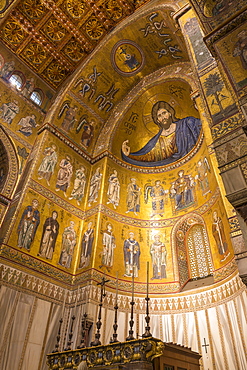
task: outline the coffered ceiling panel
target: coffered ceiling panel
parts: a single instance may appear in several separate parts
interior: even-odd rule
[[[111,0],[90,1],[76,0],[22,0],[13,7],[1,27],[0,32],[1,38],[5,45],[10,49],[53,88],[58,89],[65,80],[77,67],[93,50],[98,44],[118,23],[131,14],[142,5],[149,1]]]

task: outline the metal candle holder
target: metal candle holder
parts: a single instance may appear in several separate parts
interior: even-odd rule
[[[152,334],[150,332],[150,328],[149,324],[150,320],[149,313],[149,299],[150,301],[149,294],[149,262],[147,262],[147,292],[145,300],[146,300],[146,314],[145,319],[146,323],[145,332],[142,336],[144,338],[152,337]]]
[[[134,322],[133,317],[133,311],[135,302],[134,301],[134,271],[132,271],[132,301],[130,302],[131,308],[131,317],[129,322],[130,326],[129,335],[126,339],[126,341],[132,340],[135,339],[133,335],[134,332],[133,329]]]
[[[59,346],[59,344],[61,336],[60,333],[61,335],[61,327],[63,322],[63,318],[62,317],[59,321],[59,327],[57,336],[57,340],[54,351],[52,353],[58,352]]]
[[[110,343],[118,342],[117,337],[118,336],[117,331],[118,326],[117,323],[117,318],[118,302],[118,273],[117,273],[116,290],[115,307],[114,305],[115,315],[113,329],[114,330],[113,337],[110,341]]]
[[[76,348],[81,349],[86,347],[87,328],[87,313],[85,312],[82,319],[81,323],[82,329],[81,336],[81,340],[80,345]]]
[[[103,303],[103,299],[106,295],[105,290],[105,283],[109,281],[110,280],[106,280],[104,276],[102,279],[102,282],[97,284],[97,285],[101,285],[101,293],[99,307],[98,320],[96,324],[97,330],[96,334],[95,335],[95,339],[92,343],[91,341],[91,346],[96,346],[101,345],[101,343],[99,339],[101,335],[100,333],[101,325],[102,327],[101,318],[101,312]]]
[[[67,348],[64,350],[68,351],[66,350],[71,350],[72,339],[73,335],[73,326],[75,318],[74,314],[71,319],[72,319],[71,323],[71,327],[69,335],[69,339],[67,343]]]

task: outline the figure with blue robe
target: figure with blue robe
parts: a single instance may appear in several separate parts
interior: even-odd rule
[[[122,145],[122,157],[125,162],[135,165],[149,167],[166,165],[175,162],[183,157],[190,152],[196,144],[201,132],[201,123],[200,119],[191,116],[180,119],[176,118],[174,109],[167,103],[163,101],[159,101],[152,107],[152,117],[154,122],[160,129],[158,133],[148,141],[148,143],[141,149],[135,152],[130,152],[130,148],[128,144],[128,140],[125,140]]]
[[[18,231],[18,247],[26,249],[28,251],[30,251],[31,246],[33,242],[36,232],[40,222],[40,213],[38,209],[37,209],[39,204],[38,200],[34,199],[32,201],[32,205],[27,206],[24,211],[22,215],[21,219],[19,223],[17,233]]]

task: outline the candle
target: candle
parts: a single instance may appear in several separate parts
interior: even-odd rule
[[[76,298],[75,305],[75,309],[76,309],[78,301],[79,287],[79,285],[76,292]]]
[[[134,302],[134,270],[132,273],[132,302]]]
[[[64,299],[62,309],[62,318],[63,318],[65,306],[65,304],[67,293],[67,289],[65,289],[64,294]]]
[[[147,296],[148,298],[149,288],[149,261],[147,261]]]
[[[116,294],[115,303],[117,306],[118,298],[118,272],[117,270],[116,281]]]
[[[102,293],[104,298],[106,294],[105,292],[105,288],[106,276],[106,272],[104,272],[104,273],[101,284],[101,295]]]
[[[87,313],[87,308],[89,301],[89,296],[90,290],[89,285],[89,281],[87,281],[87,284],[85,288],[85,310],[84,314]]]

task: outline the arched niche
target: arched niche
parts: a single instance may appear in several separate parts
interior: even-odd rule
[[[4,129],[0,127],[0,194],[5,197],[11,199],[14,190],[17,183],[19,170],[18,160],[14,146],[11,140],[4,130]]]
[[[172,232],[173,261],[176,261],[175,266],[175,275],[182,288],[189,280],[196,280],[205,278],[212,275],[213,271],[213,265],[209,242],[204,221],[200,215],[193,213],[189,213],[180,219],[175,225]]]

